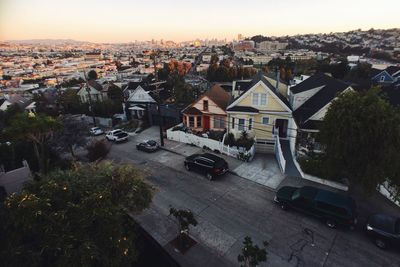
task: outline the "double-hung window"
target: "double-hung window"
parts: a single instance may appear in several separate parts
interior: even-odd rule
[[[259,104],[259,94],[257,93],[253,93],[252,104],[256,106],[260,105]]]
[[[251,118],[249,118],[248,125],[248,129],[249,131],[252,130],[253,123],[253,119]]]
[[[253,93],[252,98],[252,105],[254,106],[267,105],[267,94],[265,93]]]
[[[265,125],[269,125],[269,117],[263,117],[262,120],[262,124]]]
[[[223,117],[214,117],[214,128],[218,128],[221,129],[225,128],[225,118]]]
[[[238,121],[238,130],[243,131],[245,130],[245,119],[238,119],[239,123]]]
[[[189,116],[189,127],[194,127],[194,117],[193,116]]]
[[[196,125],[197,128],[201,128],[201,121],[202,117],[201,116],[197,116]]]

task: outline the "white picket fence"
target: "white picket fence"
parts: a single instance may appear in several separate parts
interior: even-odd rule
[[[249,155],[249,162],[253,159],[255,152],[255,144],[247,151],[242,147],[237,147],[224,145],[225,135],[224,136],[222,142],[188,133],[178,130],[175,131],[171,130],[175,127],[173,127],[167,130],[167,139],[188,144],[191,144],[201,148],[205,148],[209,149],[213,151],[218,151],[223,154],[236,158],[242,153],[245,155]]]
[[[283,155],[282,148],[280,143],[279,134],[279,128],[275,128],[275,139],[276,139],[275,143],[275,147],[274,149],[277,160],[281,169],[282,173],[285,173],[286,163],[286,161]]]

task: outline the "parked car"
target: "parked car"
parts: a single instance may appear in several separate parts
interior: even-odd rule
[[[300,188],[285,186],[280,188],[276,194],[274,201],[278,203],[283,210],[290,208],[322,219],[328,227],[333,228],[339,225],[348,226],[352,228],[357,224],[356,213],[356,208],[355,201],[350,197],[309,186],[307,186]]]
[[[90,130],[91,135],[97,136],[100,135],[104,134],[104,131],[99,127],[92,127]]]
[[[120,129],[114,129],[116,130],[109,131],[106,135],[106,139],[110,141],[120,142],[128,140],[128,134]]]
[[[193,170],[206,175],[206,176],[210,181],[217,176],[222,175],[228,171],[228,163],[222,158],[212,154],[208,153],[202,154],[194,154],[186,158],[184,162],[185,168],[189,171]]]
[[[369,217],[367,221],[366,227],[366,231],[368,235],[374,242],[376,246],[382,249],[385,249],[389,247],[400,247],[400,218],[384,214],[374,214]]]
[[[137,149],[142,151],[149,152],[153,152],[158,150],[159,148],[159,146],[157,142],[153,140],[145,140],[145,141],[138,143],[136,146]]]

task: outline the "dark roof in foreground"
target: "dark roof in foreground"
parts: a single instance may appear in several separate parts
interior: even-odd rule
[[[319,86],[324,86],[310,98],[293,112],[293,116],[302,129],[304,123],[312,116],[320,110],[335,98],[338,94],[342,92],[350,86],[348,84],[336,79],[326,76],[330,79],[326,79],[326,83]],[[311,77],[303,82],[303,83],[308,81]],[[315,88],[314,86],[309,89]]]
[[[322,73],[319,73],[312,76],[295,86],[290,88],[291,92],[295,94],[307,91],[311,89],[319,87],[324,85],[328,83],[332,78],[327,75]]]

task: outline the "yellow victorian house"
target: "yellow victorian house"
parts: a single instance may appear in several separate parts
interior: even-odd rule
[[[242,135],[243,131],[247,132],[249,137],[254,137],[256,142],[256,152],[273,152],[276,139],[279,134],[279,139],[288,140],[285,142],[294,144],[296,133],[296,125],[292,116],[292,110],[288,101],[266,78],[260,71],[252,81],[248,81],[248,83],[245,87],[242,83],[241,88],[246,90],[241,90],[237,96],[227,108],[228,120],[228,131],[238,138]],[[232,92],[235,96],[235,85]]]

